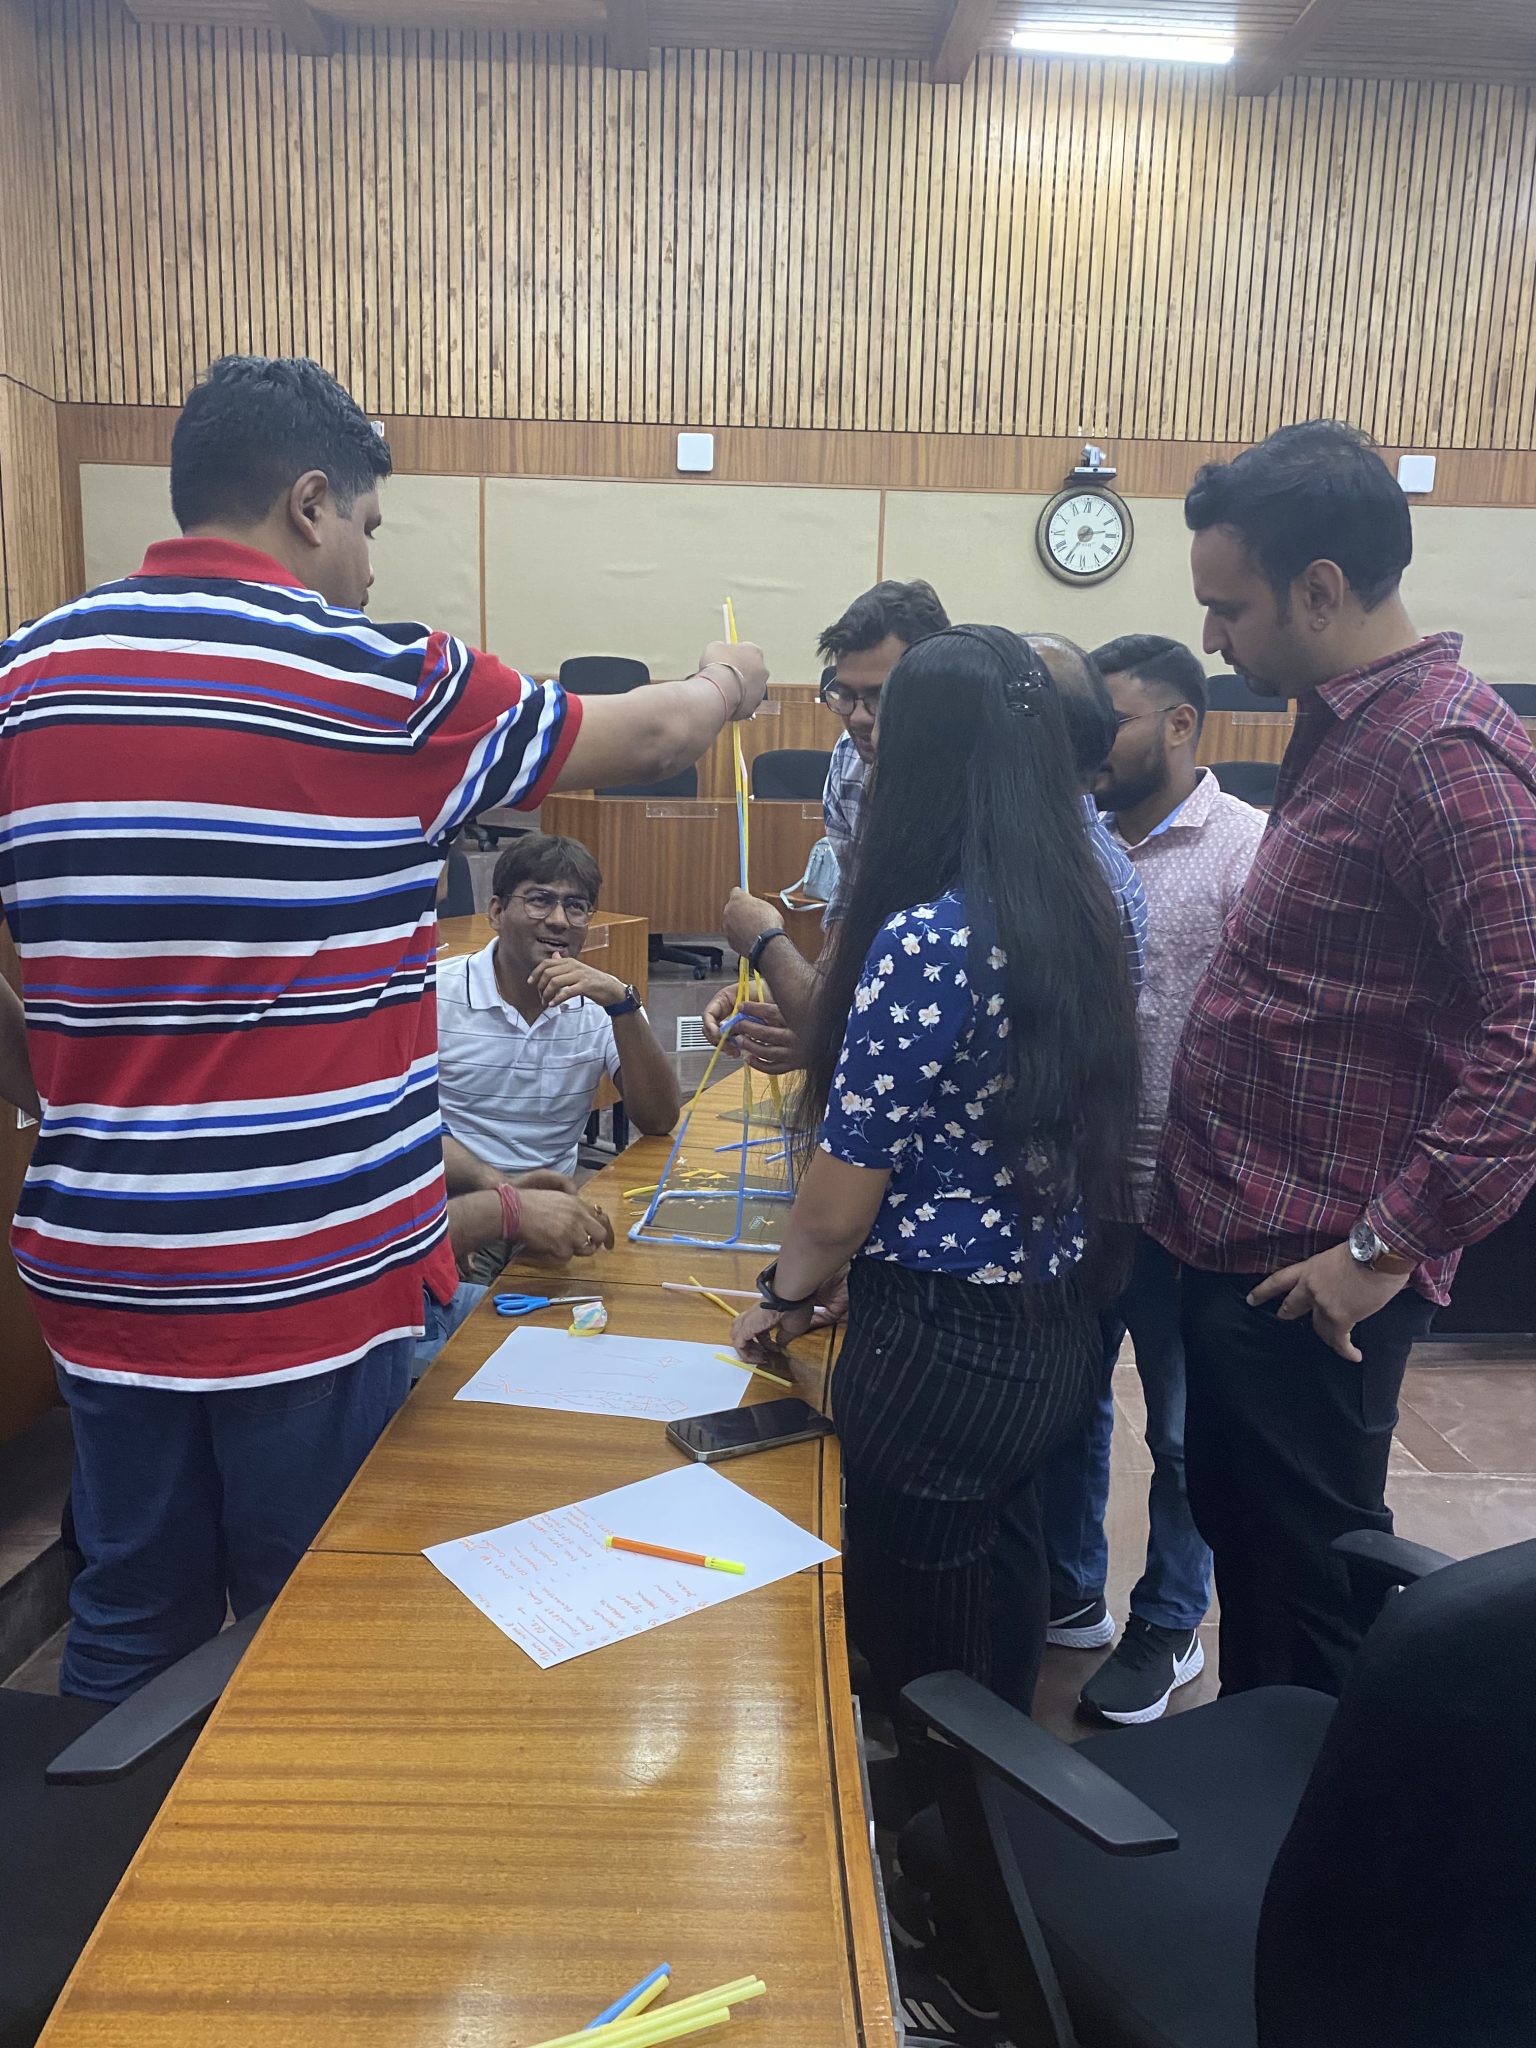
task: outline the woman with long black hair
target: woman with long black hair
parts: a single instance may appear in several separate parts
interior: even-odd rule
[[[1116,1235],[1099,1220],[1128,1213],[1121,1184],[1135,1097],[1134,995],[1114,901],[1087,831],[1074,753],[1057,684],[1027,640],[1000,627],[957,626],[903,654],[881,696],[878,758],[848,897],[811,1021],[799,1114],[803,1172],[781,1252],[733,1334],[742,1355],[763,1363],[809,1326],[815,1295],[850,1260],[848,1326],[831,1389],[847,1484],[846,1577],[850,1628],[889,1698],[921,1672],[959,1667],[1028,1709],[1044,1641],[1049,1595],[1032,1477],[1042,1458],[1082,1418],[1102,1371],[1097,1308],[1117,1287]],[[1115,734],[1106,696],[1104,754]]]

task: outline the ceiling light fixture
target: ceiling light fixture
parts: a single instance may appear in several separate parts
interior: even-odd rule
[[[1208,37],[1155,31],[1131,32],[1114,29],[1099,30],[1084,28],[1059,29],[1028,27],[1013,32],[1012,48],[1037,54],[1066,57],[1133,58],[1185,63],[1230,64],[1235,56],[1234,46]]]

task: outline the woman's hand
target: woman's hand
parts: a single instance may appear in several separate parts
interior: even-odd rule
[[[788,1311],[779,1311],[760,1304],[746,1310],[735,1321],[732,1332],[732,1342],[740,1357],[749,1363],[782,1370],[788,1362],[784,1356],[784,1346],[811,1329],[814,1310],[812,1303]]]

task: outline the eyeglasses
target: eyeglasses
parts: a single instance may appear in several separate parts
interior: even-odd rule
[[[521,893],[515,893],[506,900],[519,904],[533,921],[542,921],[552,916],[557,906],[563,910],[568,921],[573,924],[584,924],[589,921],[593,907],[589,899],[581,895],[562,895],[542,889],[530,889]]]
[[[838,682],[834,670],[829,669],[822,675],[819,691],[821,701],[840,715],[847,717],[861,706],[873,714],[878,714],[882,687],[878,685],[871,689],[860,692]]]
[[[1116,725],[1117,731],[1123,730],[1130,725],[1148,718],[1159,718],[1175,707],[1170,704],[1138,714],[1123,714],[1117,716]]]

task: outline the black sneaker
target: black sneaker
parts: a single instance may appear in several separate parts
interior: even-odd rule
[[[902,1958],[898,1962],[899,2003],[908,2048],[1008,2048],[1013,2046],[997,2012],[980,2011],[969,1995],[936,1970]]]
[[[893,1944],[913,1954],[931,1949],[937,1936],[928,1896],[897,1869],[884,1879],[884,1889],[887,1917]]]
[[[1100,1596],[1091,1601],[1049,1615],[1046,1639],[1048,1644],[1074,1649],[1091,1649],[1100,1647],[1112,1640],[1115,1630],[1115,1621],[1108,1612],[1104,1598]]]
[[[1120,1725],[1147,1723],[1161,1717],[1174,1690],[1198,1677],[1205,1662],[1199,1631],[1174,1630],[1156,1626],[1132,1614],[1120,1642],[1083,1688],[1079,1705],[1093,1716]]]

